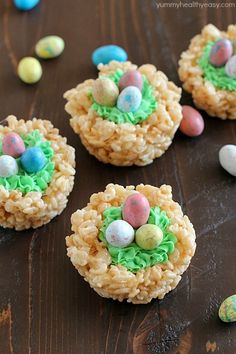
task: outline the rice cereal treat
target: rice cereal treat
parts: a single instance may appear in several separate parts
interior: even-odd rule
[[[53,218],[61,213],[67,205],[68,197],[73,187],[75,170],[75,158],[74,148],[66,144],[66,138],[61,137],[58,130],[48,121],[35,118],[29,121],[19,120],[13,116],[9,116],[6,120],[6,126],[0,125],[0,225],[6,228],[14,228],[17,230],[27,229],[31,227],[36,228],[47,223]]]
[[[179,63],[179,77],[183,82],[183,86],[185,90],[191,93],[195,104],[199,108],[205,110],[209,115],[225,119],[236,119],[236,25],[232,25],[228,26],[227,32],[221,32],[214,26],[210,24],[203,28],[201,34],[197,35],[192,39],[189,47],[186,51],[182,53]]]
[[[68,101],[65,107],[66,111],[72,116],[70,123],[73,129],[80,137],[83,144],[89,152],[102,162],[120,166],[138,165],[142,166],[152,163],[154,159],[161,156],[170,145],[182,118],[181,107],[179,103],[182,91],[174,83],[169,81],[163,72],[159,71],[152,65],[148,64],[138,67],[130,62],[123,62],[111,61],[108,65],[98,64],[99,78],[95,80],[91,79],[66,92],[64,96]]]
[[[159,188],[148,185],[129,186],[125,188],[119,185],[109,184],[104,191],[91,196],[90,201],[85,208],[76,211],[71,218],[73,235],[66,237],[67,252],[74,266],[96,292],[101,296],[121,301],[125,300],[135,304],[144,304],[149,302],[154,298],[162,299],[166,294],[177,286],[183,273],[188,267],[195,251],[195,231],[187,216],[183,215],[180,205],[172,200],[172,191],[170,186],[164,184]]]

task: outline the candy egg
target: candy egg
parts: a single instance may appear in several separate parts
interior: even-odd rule
[[[99,78],[94,82],[92,90],[92,94],[94,99],[98,104],[111,107],[115,105],[119,94],[119,91],[117,86],[113,81],[108,78]]]
[[[106,230],[105,236],[108,243],[115,247],[118,247],[123,248],[129,245],[134,239],[134,230],[130,224],[123,220],[116,220],[109,224],[109,225]]]
[[[4,155],[0,156],[0,177],[9,177],[17,174],[18,172],[18,168],[17,161],[11,156],[7,155]]]
[[[25,146],[24,142],[20,136],[16,133],[12,132],[5,135],[2,142],[2,150],[5,155],[9,155],[15,158],[16,158],[22,155],[25,150]]]
[[[24,82],[28,84],[32,84],[38,82],[40,79],[42,75],[42,68],[40,62],[36,59],[32,57],[26,57],[22,59],[21,59],[18,65],[17,71],[18,73],[19,78]]]
[[[182,111],[183,117],[179,127],[180,131],[184,134],[191,137],[195,137],[200,135],[203,132],[204,128],[204,121],[200,113],[196,110],[190,106],[184,105],[186,106],[182,106]]]
[[[233,49],[233,53],[235,56],[236,52],[236,40],[235,38],[232,42]]]
[[[236,320],[236,295],[232,295],[224,300],[219,309],[219,318],[224,322],[235,322]]]
[[[137,70],[131,70],[127,72],[121,77],[121,78],[119,82],[119,87],[120,91],[129,86],[133,86],[137,87],[140,91],[142,91],[143,83],[143,81],[141,73]]]
[[[42,150],[38,147],[30,147],[32,148],[28,148],[23,154],[20,159],[21,164],[24,170],[29,173],[34,173],[39,171],[45,166],[46,162],[46,158]]]
[[[234,78],[236,78],[236,55],[235,55],[231,57],[228,61],[225,66],[225,71],[228,76]]]
[[[227,39],[220,39],[214,44],[211,50],[209,58],[210,63],[216,67],[220,67],[224,65],[229,59],[232,56],[233,52],[233,47],[231,41]]]
[[[63,52],[65,45],[64,40],[60,37],[55,35],[52,35],[44,37],[38,41],[35,47],[35,51],[38,57],[45,59],[49,59],[57,57]]]
[[[229,173],[234,176],[236,176],[236,145],[227,144],[229,145],[225,145],[220,149],[219,154],[219,160],[222,167]]]
[[[154,249],[159,246],[163,239],[163,233],[161,229],[156,225],[152,224],[145,224],[140,227],[136,232],[135,239],[136,242],[139,247],[145,250],[150,250]]]
[[[120,111],[125,112],[133,112],[137,111],[141,103],[142,97],[142,95],[140,91],[137,87],[133,86],[129,86],[125,88],[120,94],[117,101],[117,107]]]
[[[100,63],[104,64],[108,64],[111,60],[122,62],[126,61],[128,56],[127,55],[126,51],[122,48],[116,45],[107,45],[97,48],[92,54],[92,60],[93,64],[97,66]]]
[[[30,10],[36,6],[40,1],[41,0],[14,0],[14,3],[16,7],[20,10],[24,10],[25,11]]]
[[[146,223],[148,220],[150,212],[150,207],[149,202],[145,196],[143,194],[139,193],[134,193],[129,196],[125,201],[123,206],[122,213],[123,219],[126,221],[135,228],[137,228]]]

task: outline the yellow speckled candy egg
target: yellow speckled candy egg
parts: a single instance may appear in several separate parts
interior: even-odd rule
[[[224,300],[219,309],[219,318],[224,322],[235,322],[236,320],[236,295],[232,295]]]
[[[52,35],[44,37],[38,41],[35,47],[35,51],[38,57],[45,59],[51,59],[57,57],[62,54],[64,50],[65,44],[64,40],[60,37],[55,35]]]
[[[163,239],[163,233],[161,229],[156,225],[152,224],[145,224],[140,227],[136,232],[135,239],[136,242],[139,247],[145,250],[150,250],[154,249],[159,246]]]
[[[32,57],[24,57],[19,62],[17,70],[19,78],[24,82],[28,84],[32,84],[38,82],[40,79],[42,75],[42,69],[41,65],[38,60]]]
[[[99,78],[94,82],[92,90],[92,95],[94,99],[98,104],[111,107],[115,105],[119,94],[119,90],[117,85],[111,80],[108,78]]]

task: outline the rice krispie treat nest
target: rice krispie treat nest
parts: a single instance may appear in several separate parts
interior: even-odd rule
[[[95,80],[90,79],[65,93],[64,96],[68,101],[65,107],[66,111],[72,116],[70,123],[73,129],[80,137],[83,144],[89,152],[103,162],[119,166],[125,166],[134,165],[143,166],[152,163],[154,159],[161,156],[167,149],[171,143],[175,133],[179,126],[182,116],[181,107],[179,103],[181,95],[181,89],[177,87],[174,83],[169,81],[164,73],[156,70],[155,66],[148,64],[138,67],[130,62],[119,62],[113,61],[106,65],[100,64],[98,66],[100,78],[109,78],[119,85],[119,81],[124,74],[130,71],[137,69],[142,76],[144,83],[142,91],[142,100],[139,109],[135,112],[122,113],[119,109],[112,107],[106,107],[99,105],[95,102],[91,93]]]
[[[61,137],[58,130],[49,121],[34,118],[28,121],[20,120],[13,116],[9,116],[6,120],[7,126],[0,125],[0,159],[9,158],[14,162],[14,159],[4,153],[4,138],[10,134],[15,134],[23,140],[28,155],[24,157],[24,160],[20,157],[15,160],[17,170],[14,175],[0,177],[0,225],[7,228],[14,228],[17,230],[27,229],[31,227],[36,228],[47,223],[53,218],[61,213],[67,205],[68,197],[73,187],[75,170],[75,155],[74,148],[70,146],[66,143],[66,138]],[[44,164],[39,171],[34,173],[30,170],[35,161],[34,157],[29,164],[29,152],[34,153],[36,148],[36,153],[40,152],[44,160]],[[14,139],[5,148],[12,148],[11,144]],[[1,173],[5,172],[1,164]],[[28,171],[25,170],[28,162]]]
[[[73,235],[66,237],[67,252],[74,266],[95,291],[101,296],[121,301],[126,300],[135,304],[142,304],[150,302],[154,298],[162,299],[166,294],[177,286],[183,273],[188,267],[195,251],[195,231],[187,216],[183,215],[180,205],[172,200],[172,191],[170,186],[164,184],[159,188],[148,185],[129,186],[125,188],[119,185],[109,184],[104,191],[92,195],[88,204],[85,208],[76,211],[71,218]],[[126,227],[125,242],[132,227],[122,218],[131,222],[127,217],[128,205],[134,207],[134,200],[128,202],[128,199],[140,197],[140,193],[142,198],[147,199],[150,205],[150,213],[145,227],[157,229],[162,238],[156,245],[148,248],[146,243],[150,241],[146,236],[142,239],[137,239],[138,232],[143,226],[135,231],[135,241],[131,238],[128,246],[120,243],[123,240],[117,240],[115,234],[109,233],[108,229],[117,222]],[[119,242],[119,246],[114,246],[115,242]]]
[[[209,63],[209,59],[212,47],[219,39],[228,39],[233,42],[236,40],[236,25],[230,25],[226,32],[220,31],[212,24],[209,24],[203,28],[201,34],[196,35],[191,41],[189,48],[181,54],[181,58],[179,62],[179,76],[183,84],[184,89],[192,94],[194,102],[197,107],[206,111],[209,115],[221,118],[222,119],[236,119],[236,78],[230,77],[226,74],[225,67],[215,67]]]

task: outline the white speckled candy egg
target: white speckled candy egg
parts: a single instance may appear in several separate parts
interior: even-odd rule
[[[134,230],[132,226],[130,224],[123,220],[115,220],[107,227],[105,235],[107,242],[113,246],[123,248],[129,245],[134,239]]]
[[[120,94],[117,101],[117,106],[120,111],[125,112],[133,112],[137,111],[141,103],[142,97],[142,95],[140,91],[137,87],[133,86],[129,86],[125,88]]]
[[[232,145],[228,144],[230,145],[225,145],[220,149],[219,154],[219,160],[222,167],[229,173],[234,176],[236,176],[236,145]]]
[[[115,105],[119,94],[119,90],[117,85],[111,80],[108,78],[100,78],[96,80],[95,79],[92,90],[92,95],[94,99],[98,104],[106,106],[111,107]]]
[[[235,55],[229,59],[225,66],[225,70],[226,74],[230,77],[236,78],[236,55]]]
[[[2,143],[2,148],[3,154],[12,156],[12,157],[16,158],[20,156],[24,153],[25,149],[25,145],[23,140],[22,139],[17,133],[11,132],[4,136]]]
[[[18,168],[17,161],[11,156],[7,155],[4,155],[0,156],[0,177],[9,177],[17,174],[18,172]]]
[[[49,59],[57,57],[62,54],[63,51],[65,46],[64,40],[60,37],[55,35],[51,35],[42,38],[38,41],[35,47],[35,51],[38,57],[45,59]]]

